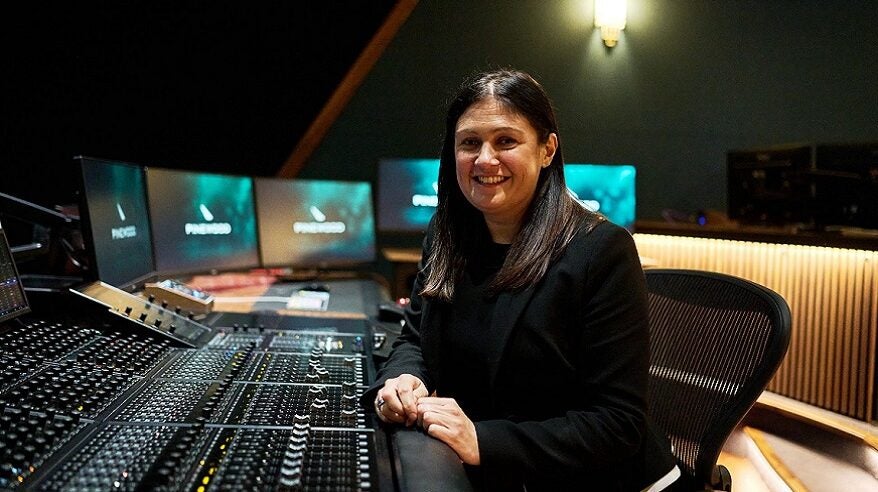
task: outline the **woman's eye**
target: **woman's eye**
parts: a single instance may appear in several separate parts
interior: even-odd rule
[[[508,148],[514,146],[517,142],[514,138],[508,137],[502,137],[498,139],[498,143],[501,147]]]
[[[478,141],[476,139],[468,138],[460,141],[459,146],[463,148],[470,148],[474,147],[478,145]]]

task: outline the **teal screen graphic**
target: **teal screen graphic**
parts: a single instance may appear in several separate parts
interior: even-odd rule
[[[325,268],[352,266],[375,261],[375,227],[370,183],[364,182],[351,182],[316,180],[293,180],[256,178],[256,194],[262,262],[266,266]]]
[[[255,268],[259,263],[255,211],[253,199],[253,180],[248,177],[191,172],[154,168],[147,168],[146,174],[150,213],[153,225],[156,267],[161,272],[189,272]]]
[[[573,164],[566,164],[564,168],[567,187],[589,209],[605,215],[611,222],[631,230],[634,226],[636,207],[636,193],[635,184],[636,170],[633,165]]]
[[[383,231],[416,232],[425,231],[435,211],[438,198],[436,188],[438,179],[439,159],[382,159],[379,163],[378,196],[378,211],[379,229]]]
[[[125,163],[105,161],[83,157],[79,159],[83,178],[84,222],[88,224],[84,231],[91,250],[91,259],[99,279],[112,285],[120,286],[151,273],[154,269],[150,225],[146,199],[143,168]]]

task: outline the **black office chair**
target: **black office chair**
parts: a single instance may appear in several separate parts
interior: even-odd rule
[[[725,441],[756,400],[777,369],[790,343],[790,308],[780,295],[752,282],[720,273],[669,269],[649,269],[645,271],[648,289],[651,345],[649,393],[650,412],[654,420],[669,437],[682,474],[674,490],[731,490],[731,477],[726,467],[715,464]]]

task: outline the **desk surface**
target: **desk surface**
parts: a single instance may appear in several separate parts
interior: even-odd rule
[[[266,279],[257,278],[248,285],[240,285],[246,283],[238,274],[222,274],[208,276],[196,276],[185,282],[192,287],[209,292],[214,296],[214,311],[246,313],[267,312],[285,315],[328,318],[361,319],[377,315],[377,305],[390,299],[389,294],[384,287],[374,281],[361,279],[339,280],[330,280],[318,283],[329,291],[329,299],[325,310],[290,309],[287,304],[291,296],[312,285],[316,282],[282,282]],[[237,275],[237,283],[232,283]]]
[[[400,263],[417,263],[421,257],[421,248],[383,248],[381,251],[385,258],[391,262]]]

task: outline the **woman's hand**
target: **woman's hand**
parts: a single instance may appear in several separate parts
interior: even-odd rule
[[[381,420],[386,423],[396,423],[411,426],[418,420],[418,410],[417,405],[418,399],[427,395],[427,390],[421,379],[409,374],[403,374],[398,377],[386,380],[384,386],[378,391],[375,403],[376,413]]]
[[[477,436],[474,424],[465,414],[453,398],[425,397],[419,399],[417,404],[419,424],[426,430],[429,435],[444,442],[455,451],[463,462],[470,465],[480,465],[480,459]]]

